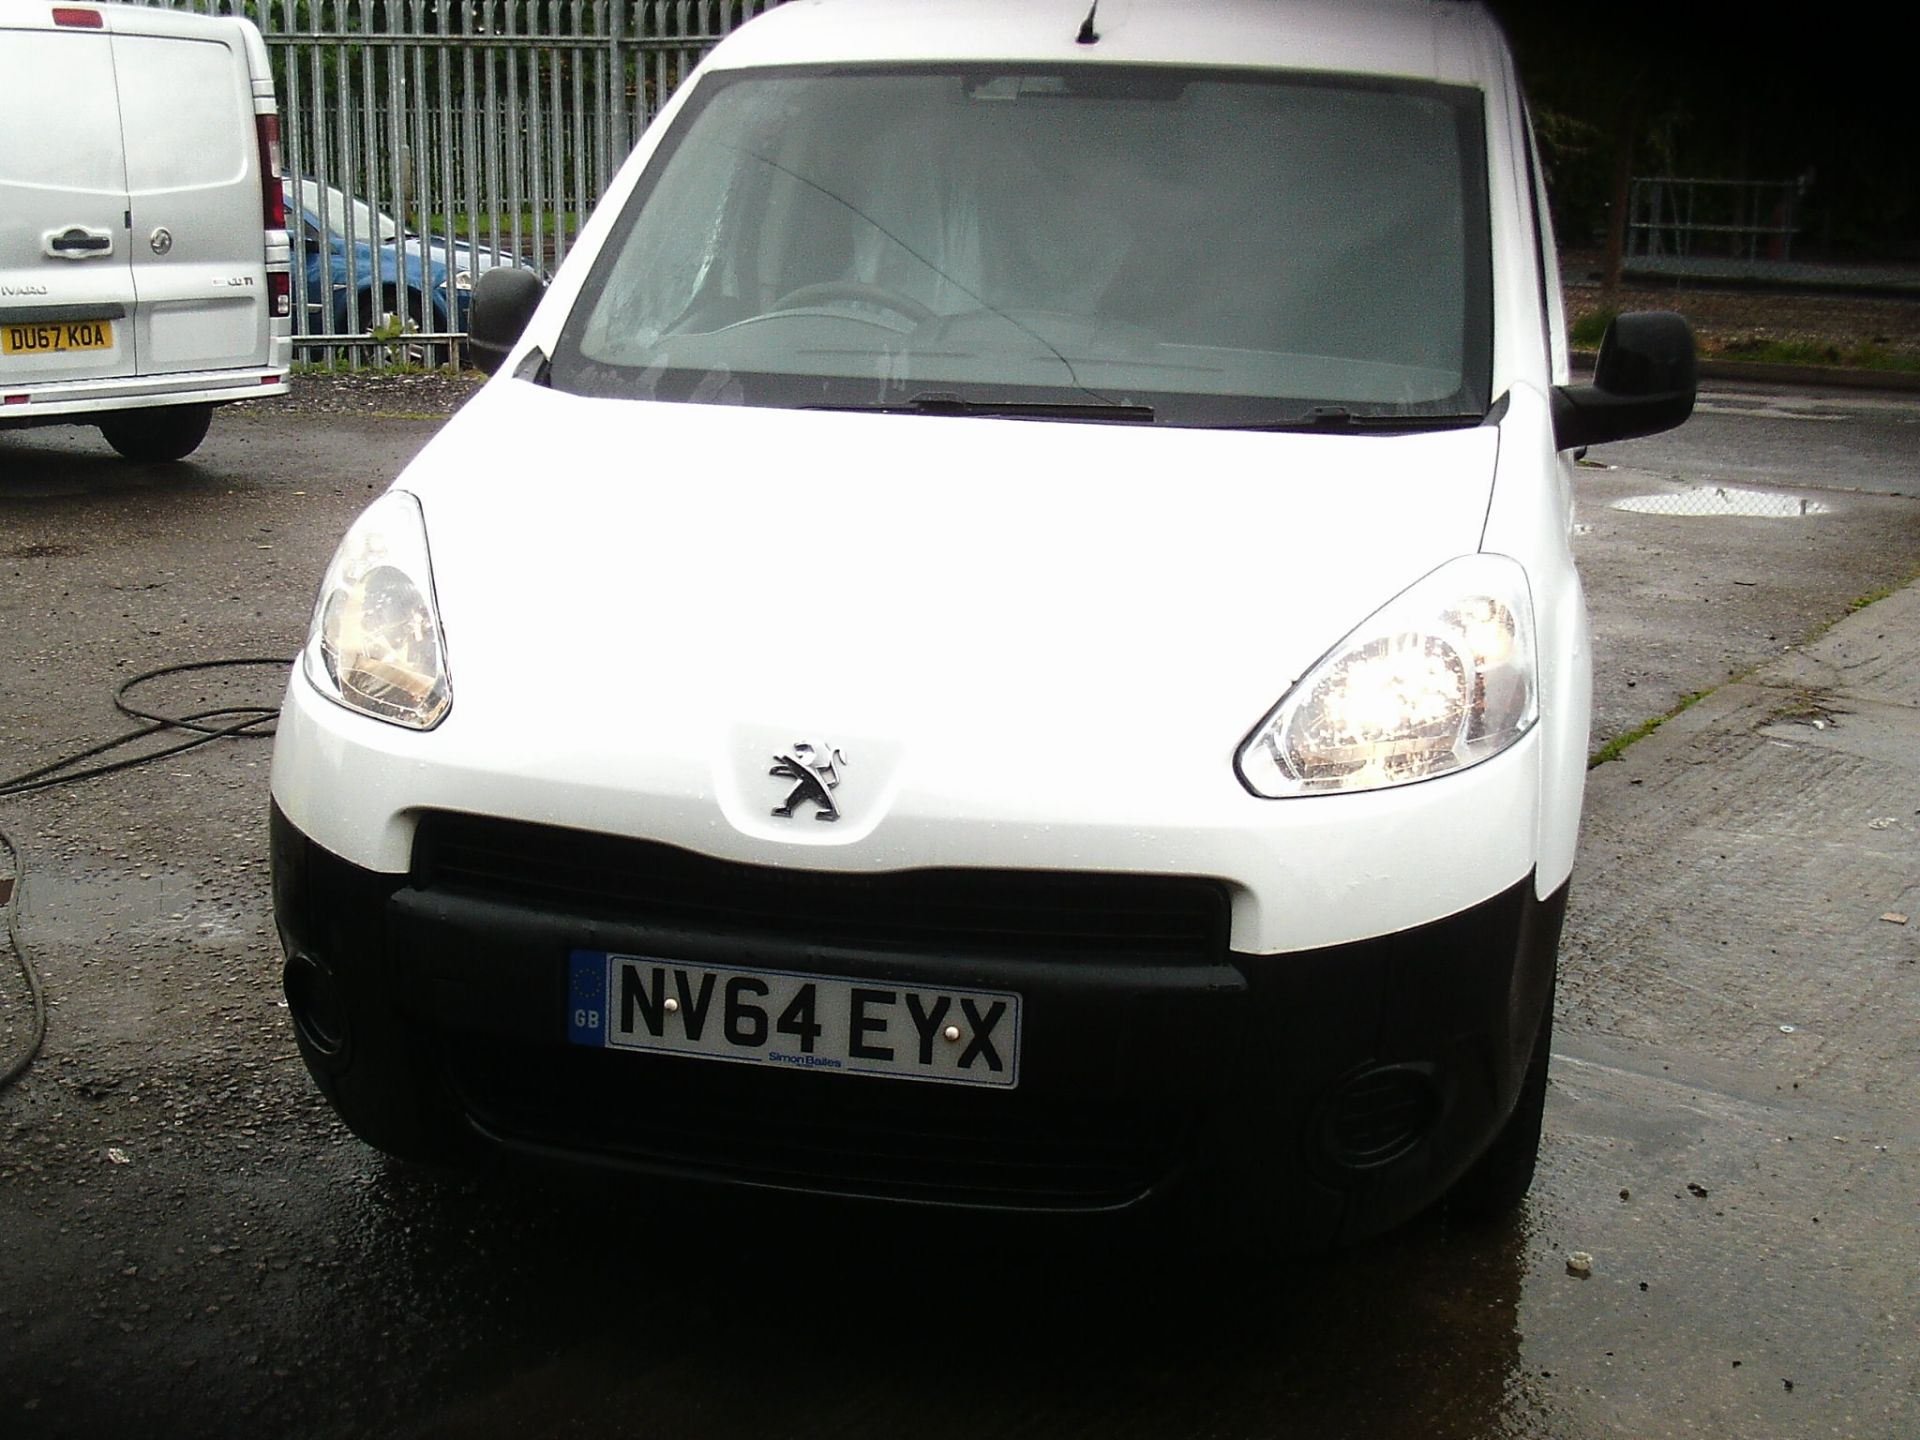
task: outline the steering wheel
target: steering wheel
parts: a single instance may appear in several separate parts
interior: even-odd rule
[[[912,297],[872,284],[855,280],[833,280],[804,285],[779,298],[772,307],[777,311],[825,305],[838,301],[869,306],[891,312],[906,318],[918,325],[934,319],[934,312]]]

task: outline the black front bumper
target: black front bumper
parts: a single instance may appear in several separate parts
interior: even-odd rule
[[[1018,1210],[1093,1211],[1183,1205],[1202,1223],[1309,1247],[1382,1230],[1433,1202],[1485,1147],[1512,1109],[1550,993],[1565,892],[1537,902],[1530,879],[1461,914],[1377,940],[1276,957],[1231,953],[1223,889],[1185,878],[927,872],[851,877],[733,865],[641,843],[450,816],[426,821],[410,876],[366,873],[309,842],[276,808],[271,819],[275,910],[288,961],[287,991],[304,1059],[343,1119],[368,1142],[397,1155],[457,1161],[509,1154],[696,1179],[887,1199]],[[1024,1004],[1021,1083],[1013,1091],[921,1084],[585,1048],[567,1043],[568,957],[574,947],[943,987],[1017,991]]]

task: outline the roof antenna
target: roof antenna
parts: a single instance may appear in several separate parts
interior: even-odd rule
[[[1099,0],[1093,0],[1076,37],[1076,43],[1083,45],[1091,45],[1097,43],[1100,38],[1094,27]]]

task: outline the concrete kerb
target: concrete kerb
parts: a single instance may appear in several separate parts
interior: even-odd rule
[[[1685,760],[1685,751],[1709,735],[1726,732],[1754,732],[1775,722],[1792,721],[1824,725],[1853,707],[1872,706],[1879,730],[1891,732],[1874,749],[1904,758],[1914,781],[1912,793],[1920,794],[1920,675],[1895,652],[1920,649],[1920,587],[1920,579],[1842,618],[1818,637],[1718,687],[1588,773],[1588,788],[1641,783],[1638,774],[1669,760]]]

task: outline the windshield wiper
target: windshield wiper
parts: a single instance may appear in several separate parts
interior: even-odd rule
[[[1423,413],[1354,411],[1338,405],[1315,406],[1303,415],[1274,421],[1233,424],[1220,427],[1266,431],[1340,432],[1417,432],[1470,427],[1483,423],[1485,417],[1478,413]]]
[[[1151,406],[1113,402],[1044,402],[1009,400],[971,400],[946,392],[925,392],[903,402],[872,404],[819,404],[802,407],[806,409],[879,413],[926,414],[1002,418],[1021,418],[1152,424],[1156,415]]]
[[[551,388],[551,360],[540,347],[536,346],[529,350],[513,373],[513,378],[528,381],[536,385]],[[503,353],[499,359],[505,358]]]

